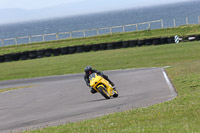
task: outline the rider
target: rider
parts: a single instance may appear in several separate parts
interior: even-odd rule
[[[90,74],[95,73],[99,74],[101,76],[109,82],[113,87],[114,90],[116,88],[114,84],[108,77],[109,76],[104,75],[103,72],[95,70],[94,68],[93,70],[91,66],[86,66],[85,69],[85,73],[84,78],[86,82],[87,86],[88,86],[91,88],[91,93],[94,93],[92,94],[96,93],[96,90],[91,87],[90,86],[90,83],[89,78]]]

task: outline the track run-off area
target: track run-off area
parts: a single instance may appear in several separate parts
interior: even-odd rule
[[[119,93],[119,97],[107,100],[99,93],[91,94],[90,89],[87,87],[83,78],[84,73],[58,76],[54,76],[37,78],[5,81],[0,81],[0,89],[22,87],[22,89],[18,89],[1,93],[0,94],[0,132],[14,132],[45,127],[63,124],[70,122],[74,122],[102,116],[106,114],[123,111],[135,108],[143,107],[147,107],[151,105],[171,100],[177,96],[177,94],[166,74],[163,68],[143,68],[139,69],[116,70],[112,71],[103,71],[115,84]]]

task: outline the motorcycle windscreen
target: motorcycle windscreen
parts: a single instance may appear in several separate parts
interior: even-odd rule
[[[90,74],[89,79],[91,82],[94,78],[95,80],[95,77],[98,75],[96,73],[92,73],[93,74]]]
[[[96,74],[98,73],[92,73],[89,77],[90,82],[90,86],[92,86],[92,87],[98,83],[99,81],[100,79],[101,81],[101,77]]]

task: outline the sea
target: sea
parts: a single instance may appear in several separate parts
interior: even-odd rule
[[[5,40],[8,38],[13,38],[27,36],[46,34],[55,33],[65,32],[69,32],[83,30],[101,28],[106,27],[110,27],[123,25],[134,24],[162,19],[164,28],[174,27],[174,18],[177,26],[184,25],[186,24],[186,16],[188,19],[188,24],[199,24],[200,8],[200,1],[196,0],[197,1],[193,1],[171,4],[148,7],[138,8],[134,8],[104,12],[92,14],[72,16],[68,17],[56,18],[49,19],[37,21],[8,24],[0,25],[0,46],[11,45],[15,44],[16,40]],[[151,24],[151,29],[156,29],[161,28],[160,22]],[[74,32],[70,37],[83,37],[83,32]],[[148,23],[143,25],[139,25],[138,30],[144,30],[148,28]],[[28,43],[31,40],[26,39],[17,40],[18,44]],[[35,37],[30,39],[34,42],[42,41],[44,38],[40,37]],[[85,36],[92,36],[97,34],[97,31],[88,31]],[[45,41],[52,40],[56,40],[55,34],[45,38]],[[126,31],[135,31],[137,27],[131,26],[126,27]],[[113,28],[111,32],[122,32],[122,27],[117,28]],[[105,30],[99,30],[99,34],[104,34],[109,31],[109,29]],[[59,35],[60,39],[69,38],[69,35]],[[1,39],[5,39],[2,43]]]

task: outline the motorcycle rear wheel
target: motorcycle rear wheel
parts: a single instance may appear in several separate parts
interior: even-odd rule
[[[111,96],[110,95],[107,91],[106,88],[105,88],[101,86],[97,88],[100,93],[107,99],[110,99]]]

